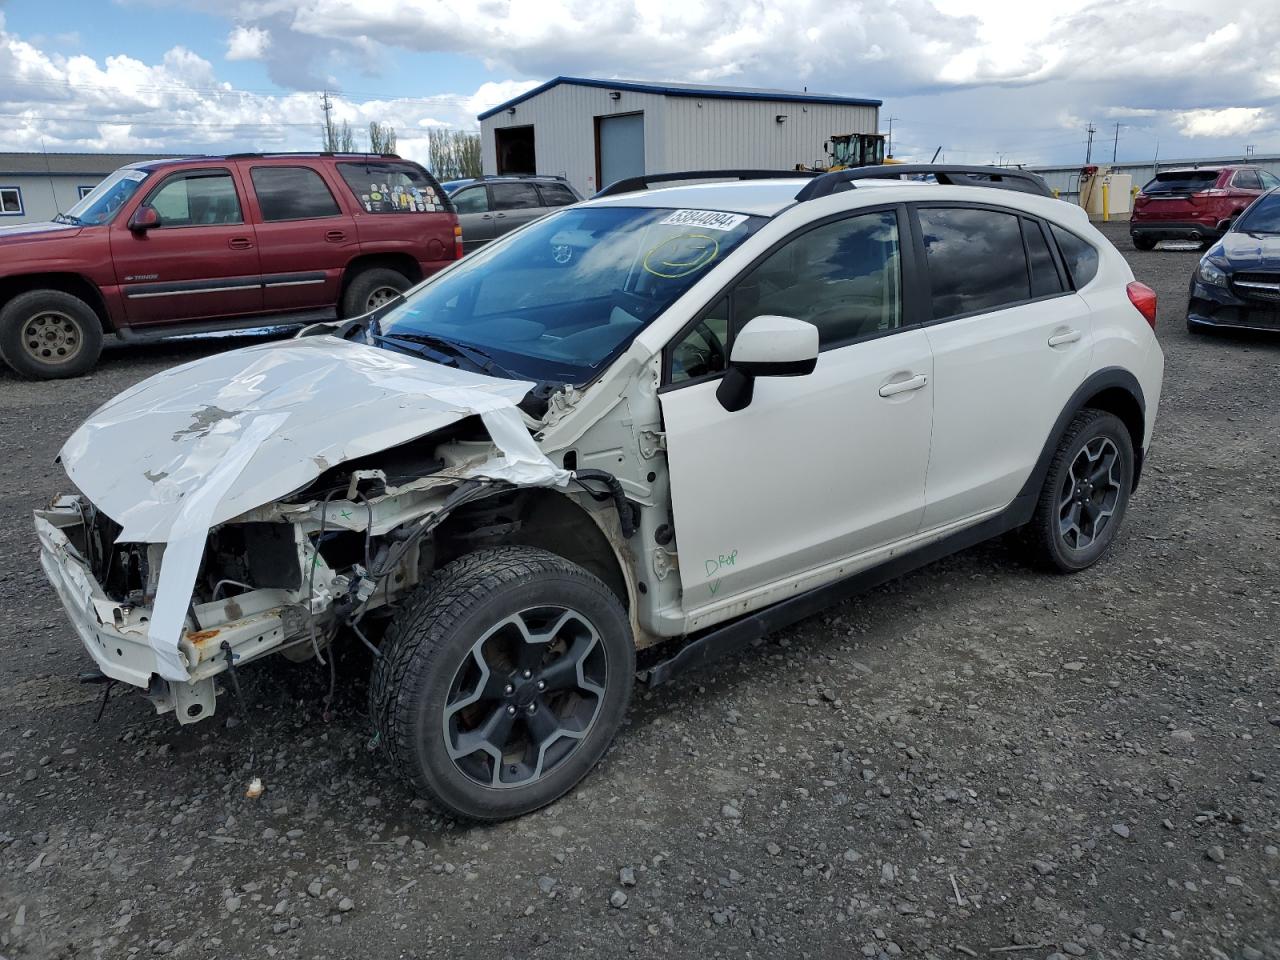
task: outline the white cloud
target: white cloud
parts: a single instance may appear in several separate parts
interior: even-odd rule
[[[1264,108],[1252,107],[1232,107],[1221,109],[1207,109],[1187,111],[1175,116],[1174,121],[1177,128],[1187,137],[1212,137],[1245,136],[1274,125],[1274,119]]]
[[[266,58],[272,39],[270,31],[259,27],[241,25],[234,28],[228,36],[225,58],[230,61],[243,60],[261,60]]]

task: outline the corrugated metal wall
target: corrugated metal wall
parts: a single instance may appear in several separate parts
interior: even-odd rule
[[[95,186],[103,177],[99,175],[71,176],[55,174],[51,177],[45,174],[33,175],[13,175],[0,172],[0,187],[17,187],[20,191],[25,214],[20,216],[0,215],[0,227],[21,223],[51,220],[58,211],[66,211],[80,199],[79,186]]]
[[[645,170],[650,171],[665,169],[665,126],[663,119],[667,97],[622,90],[620,100],[612,100],[607,89],[561,84],[515,106],[514,115],[503,111],[481,122],[483,171],[487,174],[497,173],[494,129],[534,124],[536,165],[538,174],[565,176],[585,197],[596,193],[595,116],[644,112],[645,126]]]
[[[810,165],[826,161],[822,145],[833,134],[877,131],[877,108],[870,106],[815,104],[769,101],[700,99],[668,97],[666,170],[731,168],[792,169],[798,162]],[[787,118],[779,124],[776,119],[779,114]]]
[[[798,163],[812,164],[824,159],[822,144],[834,133],[875,132],[879,115],[875,106],[808,104],[789,102],[680,97],[622,91],[620,100],[612,100],[608,89],[561,84],[515,106],[515,115],[503,111],[481,122],[483,170],[488,174],[496,173],[495,128],[534,124],[537,173],[564,175],[587,197],[604,185],[596,184],[595,116],[643,112],[645,117],[645,172],[653,173],[683,170],[731,168],[791,169]],[[780,124],[775,120],[779,114],[788,118]]]
[[[1252,163],[1280,178],[1280,155],[1255,155],[1244,160],[1239,157],[1202,158],[1183,160],[1160,160],[1159,169],[1200,165]],[[1044,177],[1051,189],[1057,189],[1062,197],[1073,200],[1078,199],[1078,180],[1081,164],[1030,168]],[[1119,163],[1110,165],[1113,172],[1120,174],[1130,174],[1133,178],[1133,186],[1140,187],[1153,178],[1155,169],[1152,162],[1137,163]]]

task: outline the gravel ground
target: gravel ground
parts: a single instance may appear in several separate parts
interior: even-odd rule
[[[64,437],[101,401],[149,374],[217,348],[211,341],[112,350],[92,378],[30,385],[0,377],[0,768],[0,957],[545,957],[635,954],[710,957],[1091,957],[1280,958],[1280,711],[1276,635],[1280,628],[1280,402],[1275,387],[1280,338],[1189,336],[1182,321],[1193,252],[1133,252],[1122,225],[1109,229],[1141,279],[1157,289],[1167,369],[1157,440],[1120,541],[1102,564],[1074,578],[1031,573],[1004,542],[973,549],[802,623],[735,661],[638,698],[614,751],[577,792],[543,812],[497,828],[465,829],[429,816],[371,754],[364,702],[367,657],[346,654],[335,715],[322,717],[320,670],[281,662],[244,673],[257,747],[226,705],[215,720],[183,729],[136,697],[113,699],[95,726],[99,690],[75,682],[87,663],[36,563],[29,511],[69,485],[52,459]],[[251,774],[267,785],[258,801],[243,798]]]

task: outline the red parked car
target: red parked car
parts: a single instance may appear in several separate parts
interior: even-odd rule
[[[234,155],[144,162],[121,167],[55,221],[0,228],[0,357],[21,376],[47,379],[79,375],[94,367],[106,335],[132,340],[175,334],[316,321],[364,314],[462,256],[461,229],[448,196],[425,168],[393,155],[331,154]]]
[[[1131,239],[1138,250],[1152,250],[1157,241],[1179,239],[1212,243],[1224,234],[1236,216],[1264,192],[1280,185],[1279,179],[1253,165],[1224,165],[1162,170],[1142,188],[1135,200],[1130,222]]]

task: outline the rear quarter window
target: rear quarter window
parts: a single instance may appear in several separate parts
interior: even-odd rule
[[[364,211],[373,214],[403,214],[453,212],[453,206],[438,181],[419,165],[405,161],[383,160],[369,160],[337,163],[338,171]]]
[[[1095,278],[1099,264],[1099,254],[1093,246],[1073,233],[1052,223],[1050,229],[1063,257],[1075,289],[1080,290]]]

